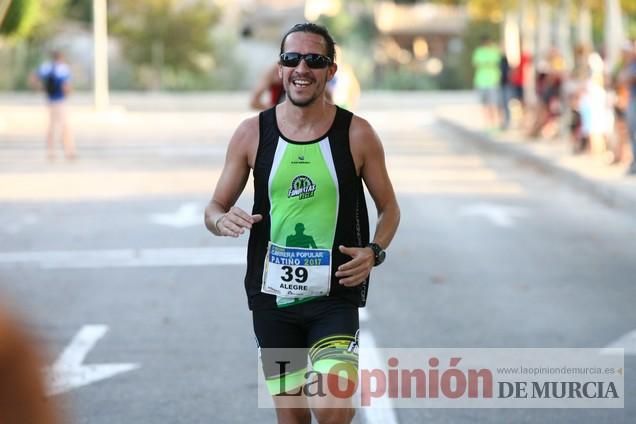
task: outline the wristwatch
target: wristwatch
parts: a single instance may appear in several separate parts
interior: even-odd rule
[[[377,266],[383,263],[386,257],[386,253],[385,250],[383,250],[381,246],[376,243],[370,243],[366,246],[372,249],[374,253],[374,259],[375,261],[374,266]]]

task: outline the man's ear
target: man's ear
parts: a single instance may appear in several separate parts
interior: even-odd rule
[[[283,75],[282,65],[279,62],[277,65],[278,71],[278,75],[279,79],[281,79],[282,81]]]
[[[332,63],[334,64],[330,65],[328,75],[328,81],[332,80],[335,75],[337,71],[338,67],[336,63]]]

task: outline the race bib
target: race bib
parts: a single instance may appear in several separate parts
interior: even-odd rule
[[[327,295],[330,291],[331,273],[331,251],[326,249],[318,249],[287,247],[278,245],[270,242],[268,246],[262,281],[262,292],[288,298],[298,298]]]

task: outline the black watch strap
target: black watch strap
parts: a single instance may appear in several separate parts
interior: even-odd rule
[[[375,261],[374,266],[377,266],[383,263],[385,259],[386,255],[386,253],[382,247],[376,243],[370,243],[366,246],[372,249],[374,253],[374,259]]]

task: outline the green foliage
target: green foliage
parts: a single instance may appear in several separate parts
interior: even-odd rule
[[[36,0],[12,0],[7,11],[4,19],[0,24],[0,35],[21,37],[27,34],[35,24],[37,22],[38,14],[38,5]]]
[[[66,13],[67,17],[78,21],[88,23],[92,23],[92,14],[93,0],[67,0]]]
[[[634,17],[628,21],[628,24],[626,29],[626,33],[629,39],[634,40],[632,39],[636,39],[636,17]]]
[[[397,90],[428,90],[437,89],[438,86],[434,78],[427,75],[419,71],[413,70],[403,66],[401,67],[394,67],[382,69],[376,78],[375,87],[380,89]]]
[[[353,68],[356,76],[363,87],[373,86],[373,73],[374,69],[373,56],[374,43],[377,35],[373,13],[373,0],[350,0],[344,3],[342,12],[333,17],[321,16],[317,23],[326,26],[332,35],[337,45],[342,47],[342,58],[335,58],[338,64],[342,60]]]
[[[329,31],[337,44],[350,46],[364,44],[370,46],[374,39],[377,33],[372,13],[362,14],[357,16],[344,12],[332,17],[322,15],[319,19],[317,23],[326,27]]]
[[[214,65],[213,51],[214,47],[209,31],[219,19],[219,10],[209,2],[202,0],[187,3],[174,0],[149,0],[141,2],[136,0],[112,0],[109,4],[109,25],[111,34],[117,37],[121,43],[124,56],[134,65],[144,68],[154,68],[174,74],[188,73],[198,75],[208,72]]]
[[[470,73],[468,72],[461,66],[463,55],[457,54],[449,55],[445,61],[445,65],[442,71],[435,79],[438,89],[447,90],[468,89],[472,88],[472,82]]]

